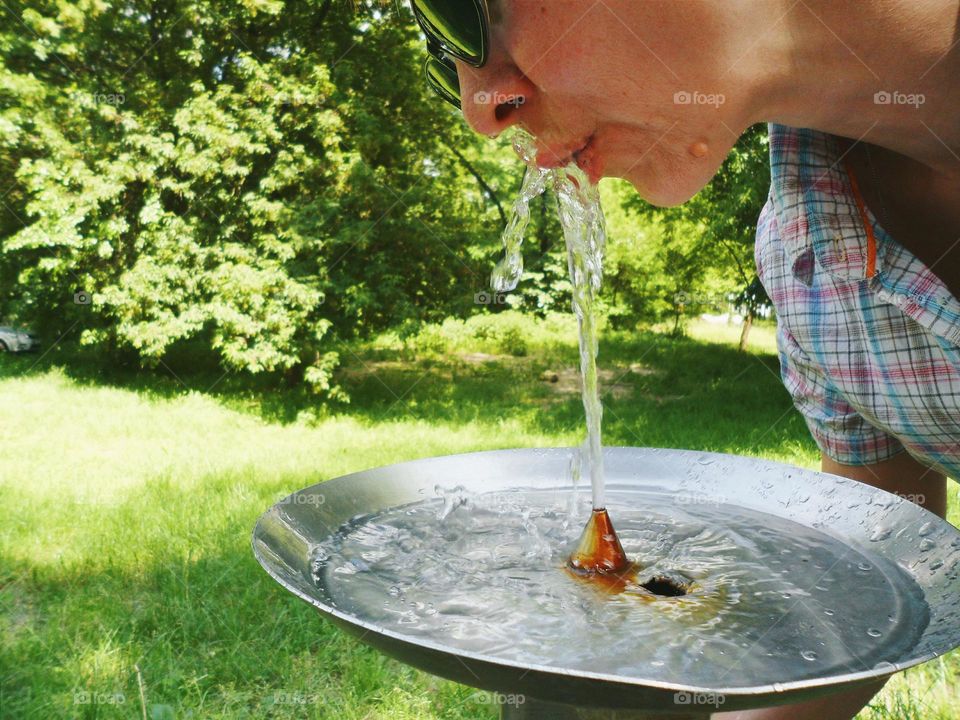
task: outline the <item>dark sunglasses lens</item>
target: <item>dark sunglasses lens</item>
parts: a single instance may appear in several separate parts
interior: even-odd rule
[[[459,80],[455,66],[445,63],[437,58],[431,56],[426,59],[425,66],[425,72],[429,85],[443,98],[458,108],[461,106]]]
[[[484,22],[480,5],[478,0],[412,0],[414,7],[427,30],[431,33],[449,49],[467,62],[480,62],[484,54]]]

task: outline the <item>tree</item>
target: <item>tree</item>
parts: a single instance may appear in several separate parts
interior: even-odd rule
[[[680,331],[683,314],[693,309],[724,306],[732,302],[745,311],[743,346],[756,312],[769,301],[754,290],[758,284],[753,266],[753,250],[756,222],[769,190],[766,127],[758,125],[751,128],[741,137],[712,181],[685,205],[664,209],[651,207],[633,193],[620,190],[620,201],[629,220],[620,218],[617,224],[620,228],[634,228],[633,235],[644,245],[639,252],[613,249],[613,283],[632,312],[657,319],[671,314],[675,331]],[[643,281],[620,277],[625,268],[630,274],[643,274]],[[656,302],[649,299],[650,292],[658,294]]]
[[[111,354],[131,353],[146,365],[158,362],[178,343],[196,341],[226,368],[252,372],[291,371],[328,392],[338,341],[408,320],[437,319],[449,312],[473,312],[473,294],[482,287],[499,226],[491,191],[510,177],[502,150],[483,162],[493,144],[466,131],[460,117],[429,94],[419,70],[423,49],[406,7],[399,16],[370,1],[356,8],[329,0],[249,0],[213,4],[192,0],[138,0],[118,6],[57,1],[7,5],[17,20],[0,29],[0,179],[7,209],[0,227],[0,311],[5,315],[37,327],[50,341],[72,333],[85,345]]]
[[[114,6],[95,0],[10,0],[0,38],[0,315],[38,330],[48,344],[77,338],[83,348],[150,366],[183,347],[228,369],[305,380],[318,390],[337,395],[331,380],[341,343],[388,328],[499,309],[475,303],[500,252],[499,237],[523,168],[506,143],[476,136],[458,113],[434,97],[422,78],[423,44],[406,4],[261,0],[134,0]],[[677,314],[676,294],[735,284],[733,266],[749,267],[749,236],[767,182],[761,130],[753,130],[738,145],[715,182],[684,208],[659,212],[621,194],[607,209],[612,217],[628,218],[632,245],[611,234],[608,281],[615,301],[609,308],[615,323]],[[536,315],[570,307],[564,248],[551,197],[536,199],[524,251],[527,272],[512,305]]]

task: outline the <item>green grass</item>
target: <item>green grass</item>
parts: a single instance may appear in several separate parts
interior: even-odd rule
[[[258,515],[281,496],[308,484],[359,469],[423,456],[501,447],[572,444],[581,440],[582,412],[573,373],[577,359],[571,324],[562,318],[538,325],[509,316],[498,323],[449,324],[405,341],[389,336],[348,351],[339,379],[352,396],[351,404],[325,411],[308,394],[271,388],[251,389],[245,380],[177,365],[154,373],[98,372],[89,366],[69,367],[55,350],[44,357],[0,357],[0,507],[0,716],[12,718],[198,718],[491,719],[497,713],[484,694],[410,669],[346,637],[270,580],[252,558],[248,536]],[[771,327],[754,328],[750,353],[736,353],[737,328],[697,324],[685,340],[648,332],[603,334],[605,443],[695,448],[763,456],[816,467],[817,453],[778,379]],[[956,680],[960,659],[956,654],[898,676],[863,718],[956,718],[960,713]],[[561,374],[558,384],[539,379],[545,369]]]

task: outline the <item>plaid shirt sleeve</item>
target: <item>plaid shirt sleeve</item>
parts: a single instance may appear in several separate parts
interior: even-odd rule
[[[846,147],[838,138],[813,130],[770,125],[771,191],[757,226],[756,256],[758,273],[776,310],[782,380],[824,455],[846,465],[879,463],[905,450],[921,462],[955,478],[960,478],[960,302],[931,269],[891,237],[863,203],[853,174],[844,161]]]
[[[898,439],[871,424],[849,404],[832,384],[820,365],[807,355],[789,329],[784,318],[780,317],[777,324],[777,341],[782,380],[796,407],[800,412],[821,452],[839,463],[856,466],[876,463],[891,458],[905,449]],[[786,255],[780,245],[774,202],[772,194],[759,217],[757,229],[756,262],[759,276],[771,283],[778,281],[780,285],[788,275]],[[813,268],[804,268],[801,261],[792,268],[800,273],[810,272]]]
[[[873,426],[854,409],[830,383],[815,363],[811,362],[788,329],[780,324],[777,334],[782,379],[796,407],[802,415],[815,441],[823,453],[839,463],[857,466],[877,463],[890,458],[904,450],[904,446],[894,437]]]

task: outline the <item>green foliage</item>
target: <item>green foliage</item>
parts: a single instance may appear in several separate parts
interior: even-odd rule
[[[685,314],[728,309],[732,305],[753,312],[769,302],[764,294],[756,292],[753,250],[756,221],[769,190],[766,127],[757,125],[743,135],[711,183],[683,206],[665,209],[651,208],[622,183],[610,184],[604,190],[610,236],[607,270],[611,319],[618,326],[631,326],[641,319],[656,321],[672,318],[677,331]]]
[[[657,320],[672,308],[670,300],[674,292],[671,279],[666,270],[667,232],[663,219],[654,214],[639,214],[626,209],[634,194],[632,187],[621,181],[602,187],[608,230],[607,255],[605,261],[605,288],[601,297],[609,306],[608,314],[615,327],[633,327],[640,319]]]
[[[499,234],[520,182],[521,167],[506,144],[474,135],[461,116],[432,97],[421,76],[422,46],[405,3],[394,6],[366,0],[355,7],[338,0],[228,0],[136,0],[119,6],[98,0],[15,0],[7,5],[0,33],[0,193],[0,319],[34,326],[47,345],[75,342],[111,363],[165,364],[188,347],[198,363],[306,383],[325,394],[343,397],[332,376],[341,343],[396,327],[415,333],[419,324],[513,310],[540,317],[569,310],[570,292],[563,241],[551,196],[535,199],[524,252],[525,277],[503,305],[477,303],[500,249]],[[714,184],[683,209],[650,210],[623,184],[604,194],[611,227],[607,288],[601,301],[617,327],[661,319],[679,310],[674,297],[714,288],[721,295],[745,286],[752,226],[766,187],[762,131],[755,130],[740,144]],[[523,336],[498,341],[503,352],[523,354]]]
[[[565,344],[576,343],[577,329],[575,317],[570,313],[545,313],[542,317],[514,310],[476,314],[466,319],[446,318],[440,323],[422,325],[417,333],[403,340],[395,335],[388,334],[375,339],[368,348],[384,357],[396,357],[408,360],[419,358],[442,358],[458,354],[508,355],[516,357],[526,357],[533,349],[542,350],[562,339]]]
[[[493,208],[459,158],[469,158],[494,185],[512,180],[513,162],[487,140],[472,137],[458,116],[430,97],[418,70],[422,51],[410,17],[382,13],[374,2],[358,9],[330,0],[283,3],[264,0],[210,4],[196,0],[138,1],[118,6],[100,2],[12,3],[0,36],[0,183],[7,191],[0,233],[0,315],[37,327],[49,343],[66,334],[107,353],[132,353],[144,364],[160,363],[176,344],[195,340],[225,368],[257,373],[287,371],[330,393],[336,338],[360,336],[406,320],[437,319],[450,312],[470,313],[474,293],[483,288],[499,225]]]

